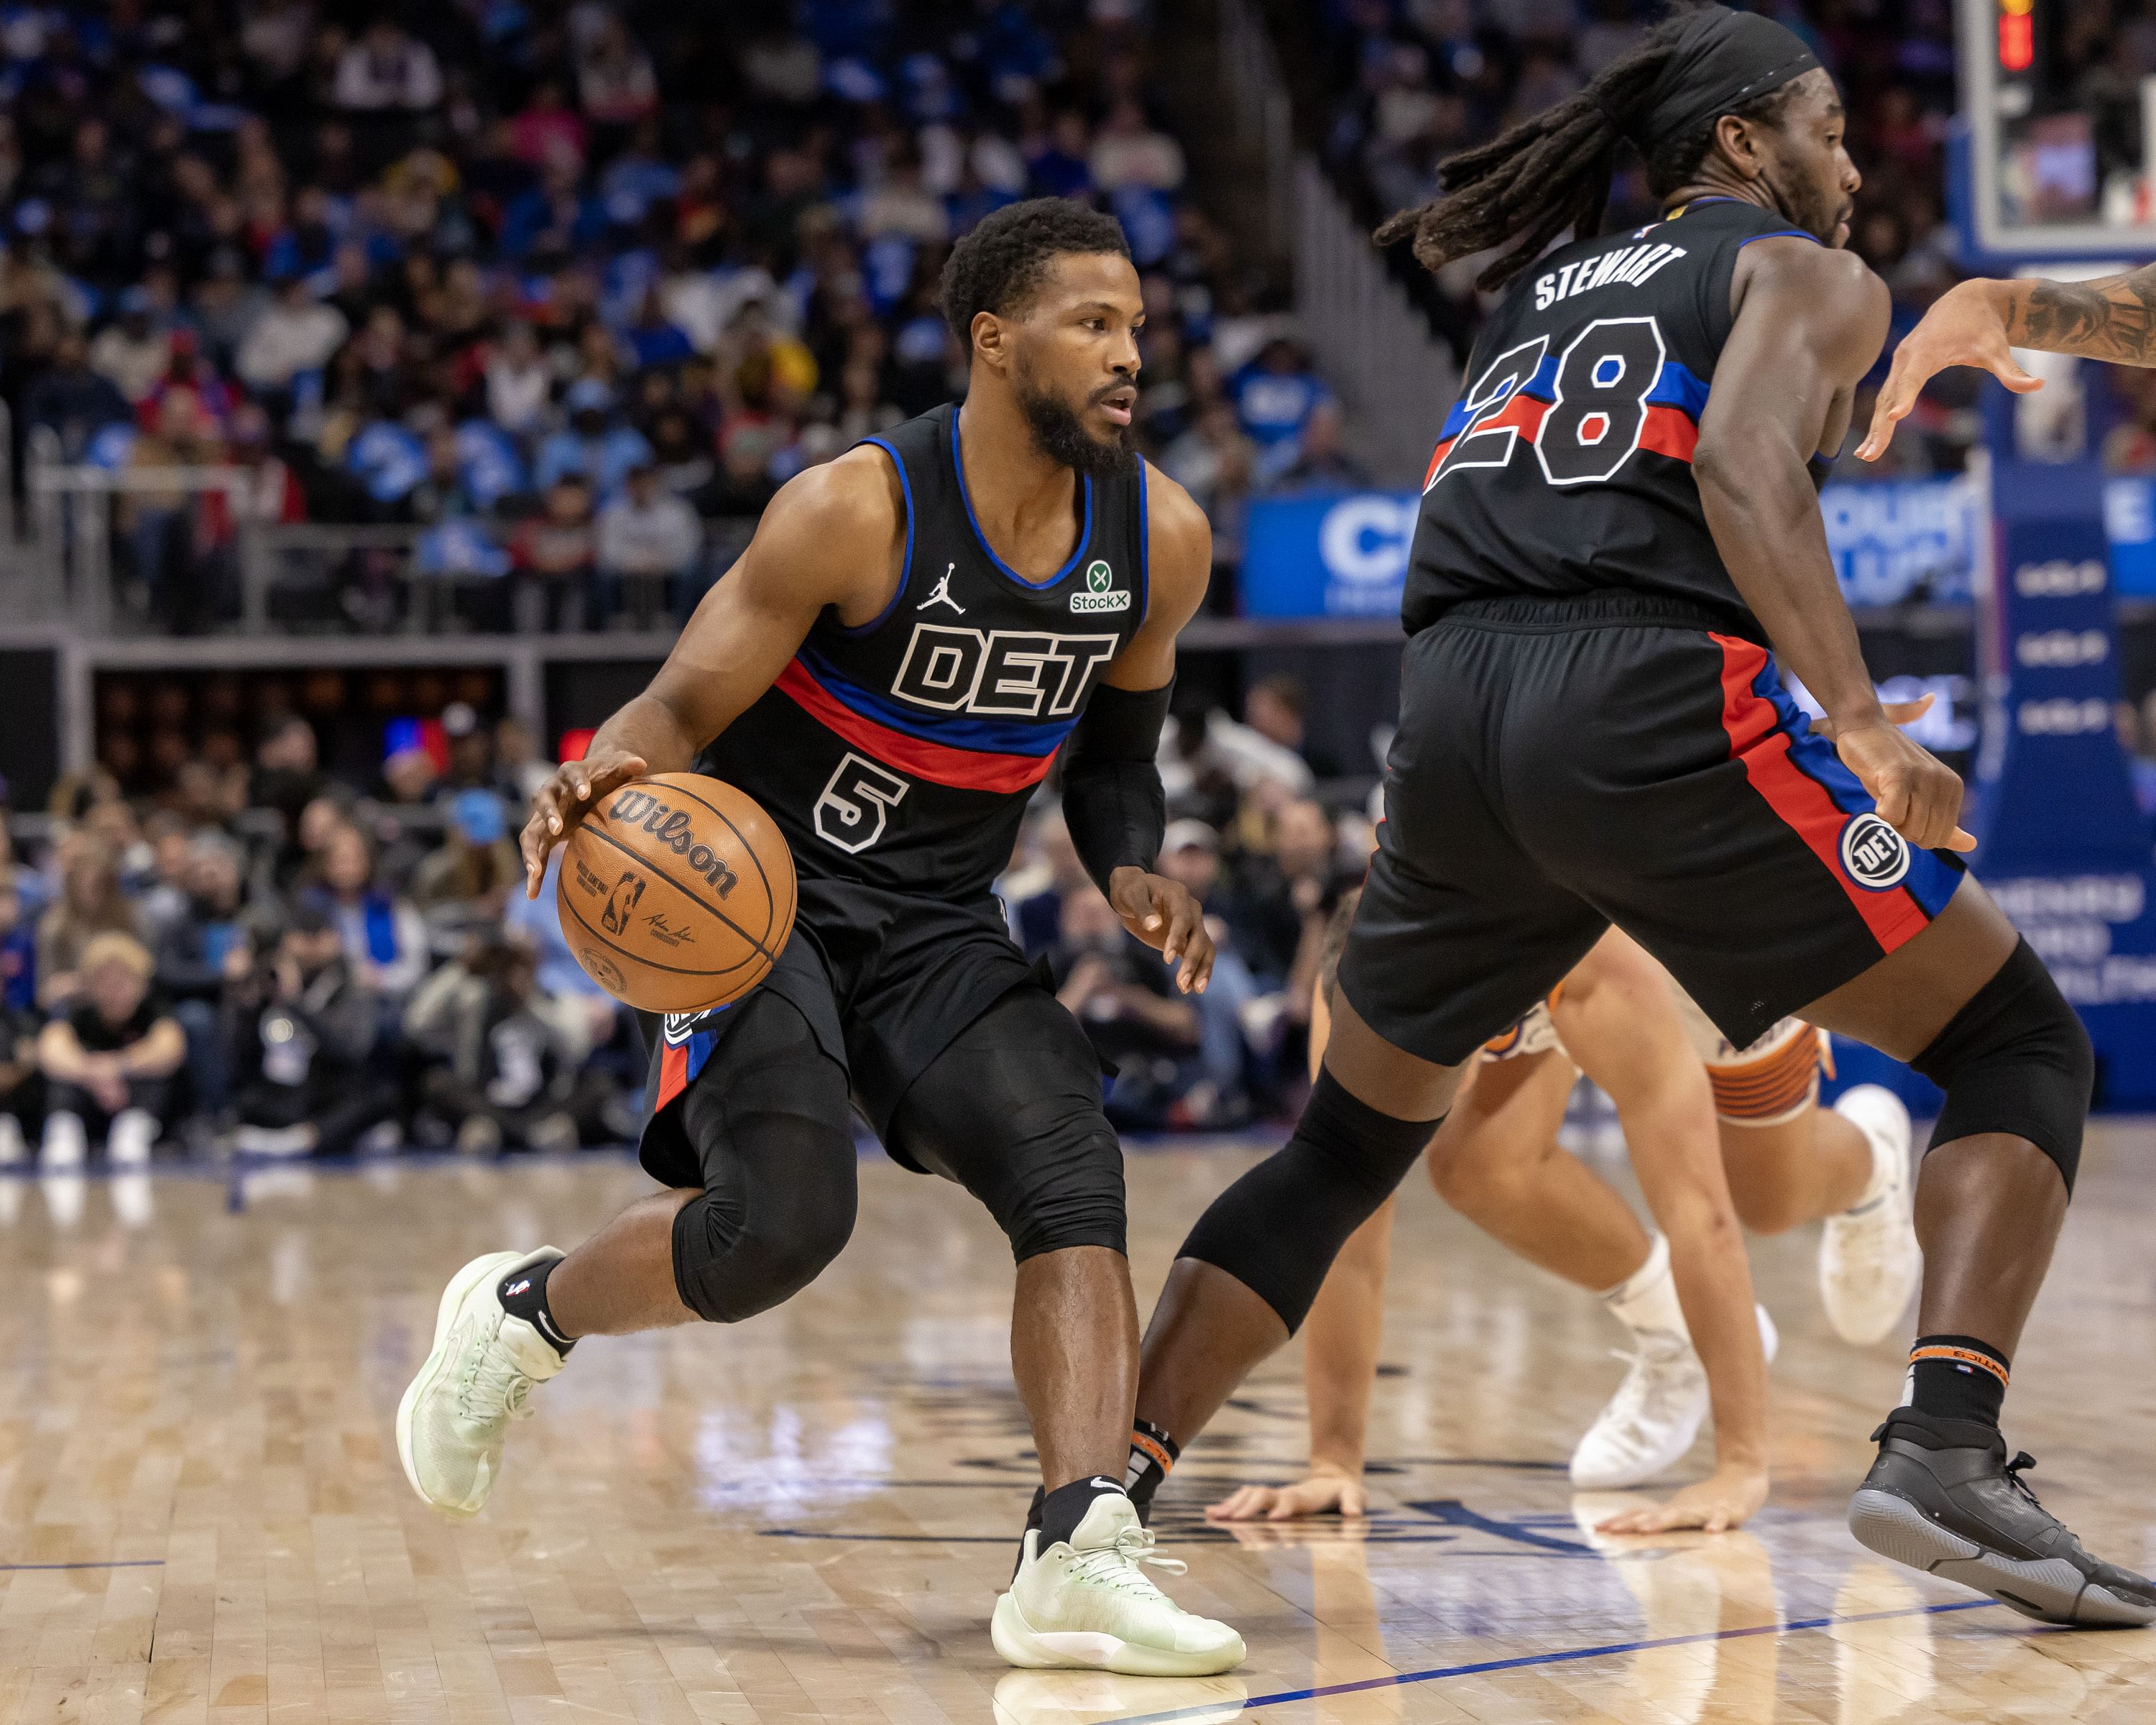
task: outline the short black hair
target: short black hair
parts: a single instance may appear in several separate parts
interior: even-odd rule
[[[1039,285],[1051,259],[1066,254],[1112,254],[1129,258],[1129,245],[1116,218],[1068,198],[1051,198],[1020,202],[990,213],[954,246],[944,266],[940,281],[940,302],[946,321],[962,341],[969,344],[972,320],[981,311],[1004,314],[1019,308]]]

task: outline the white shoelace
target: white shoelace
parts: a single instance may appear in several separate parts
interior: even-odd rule
[[[459,1419],[475,1424],[528,1418],[532,1411],[527,1402],[532,1380],[515,1365],[505,1349],[490,1341],[476,1350],[477,1361],[469,1367],[459,1389],[458,1409]]]
[[[1166,1599],[1139,1568],[1139,1564],[1156,1568],[1173,1574],[1185,1574],[1188,1567],[1183,1561],[1156,1554],[1154,1534],[1140,1526],[1124,1528],[1112,1545],[1078,1553],[1070,1573],[1075,1579],[1123,1592]]]
[[[1630,1368],[1604,1417],[1610,1424],[1636,1423],[1649,1413],[1651,1392],[1662,1392],[1653,1399],[1659,1403],[1674,1391],[1679,1373],[1671,1369],[1682,1365],[1684,1354],[1656,1353],[1644,1344],[1634,1350],[1611,1349],[1612,1357],[1627,1362]],[[1657,1408],[1651,1417],[1666,1423],[1669,1416],[1666,1410]]]

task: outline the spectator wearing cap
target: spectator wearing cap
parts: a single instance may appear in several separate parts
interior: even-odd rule
[[[607,618],[648,628],[661,606],[678,616],[686,609],[683,603],[701,545],[701,524],[690,505],[664,487],[655,462],[646,460],[630,469],[624,491],[602,508],[598,520],[598,565],[603,585],[602,609]]]
[[[1234,931],[1212,903],[1219,896],[1223,877],[1221,834],[1203,820],[1183,817],[1168,824],[1158,868],[1163,875],[1182,884],[1205,910],[1205,922],[1215,945],[1215,968],[1206,992],[1197,998],[1201,1019],[1201,1056],[1221,1115],[1239,1113],[1245,1105],[1252,1076],[1252,1055],[1270,1055],[1278,1039],[1270,1033],[1280,1016],[1279,1006],[1268,1002],[1237,944]]]
[[[147,949],[131,935],[105,933],[91,939],[81,955],[79,992],[38,1035],[36,1051],[38,1066],[46,1083],[47,1111],[40,1162],[55,1168],[80,1168],[91,1143],[103,1142],[115,1165],[145,1164],[173,1103],[172,1080],[186,1058],[186,1038],[179,1025],[150,988],[154,963]]]
[[[459,793],[449,804],[449,824],[442,845],[422,861],[413,881],[413,900],[428,920],[435,950],[454,950],[457,941],[471,928],[500,922],[511,890],[521,882],[521,864],[511,837],[502,799],[490,790],[472,789]]]
[[[652,459],[649,444],[634,429],[610,423],[617,403],[613,391],[600,379],[585,377],[571,387],[563,400],[569,424],[543,440],[534,465],[534,483],[542,492],[563,478],[578,477],[602,495],[611,495],[623,484],[630,468]]]
[[[394,1111],[395,1091],[370,1075],[367,1063],[378,1034],[379,1004],[352,970],[334,921],[320,905],[305,903],[297,907],[264,951],[249,950],[226,993],[227,1017],[236,1071],[237,1148],[259,1155],[348,1154],[361,1137]]]

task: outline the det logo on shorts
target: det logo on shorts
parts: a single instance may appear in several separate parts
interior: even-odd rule
[[[1086,590],[1072,593],[1070,602],[1070,612],[1083,614],[1122,612],[1129,608],[1132,599],[1130,591],[1114,589],[1112,568],[1105,560],[1096,559],[1085,569]]]
[[[1875,813],[1867,812],[1853,816],[1844,827],[1840,841],[1840,855],[1846,875],[1860,886],[1872,891],[1886,891],[1902,882],[1911,865],[1910,847],[1902,835]]]

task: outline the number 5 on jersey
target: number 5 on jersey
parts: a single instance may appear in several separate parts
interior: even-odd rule
[[[819,836],[843,851],[855,855],[874,845],[882,835],[890,810],[902,799],[910,788],[909,781],[851,751],[846,752],[814,805],[814,823]]]

